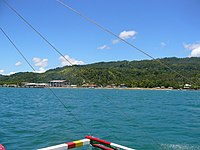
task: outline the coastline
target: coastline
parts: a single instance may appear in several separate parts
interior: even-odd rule
[[[136,87],[132,88],[126,87],[77,87],[79,86],[75,87],[66,86],[62,87],[26,87],[20,86],[22,87],[18,86],[19,87],[7,86],[8,87],[4,86],[0,86],[0,88],[29,88],[33,89],[32,88],[36,89],[40,88],[39,89],[43,88],[46,89],[50,88],[53,89],[89,89],[102,90],[100,89],[107,90],[151,90],[160,91],[158,90],[163,91],[179,91],[177,90],[186,91],[197,91],[200,89],[183,89],[185,88],[181,89],[165,88],[144,88],[140,87],[142,88]]]
[[[179,91],[177,90],[186,91],[198,91],[195,89],[177,89],[161,88],[137,88],[139,87],[131,88],[126,88],[114,87],[116,88],[101,87],[90,88],[82,87],[44,87],[44,88],[59,89],[88,89],[103,90],[151,90],[160,91],[158,90],[163,91]]]

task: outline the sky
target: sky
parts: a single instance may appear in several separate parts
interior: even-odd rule
[[[200,57],[200,21],[199,17],[200,13],[200,0],[108,0],[61,0],[61,1],[97,22],[102,26],[116,34],[119,37],[129,42],[135,46],[143,50],[154,58],[175,57],[181,58],[188,57]],[[14,8],[35,28],[73,64],[87,64],[105,61],[140,60],[151,59],[123,42],[82,18],[59,3],[55,0],[5,0]],[[64,58],[56,52],[39,36],[10,9],[6,6],[4,2],[0,0],[0,26],[12,40],[21,52],[27,59],[34,68],[36,72],[42,73],[49,69],[69,65]],[[8,75],[18,72],[34,71],[31,68],[11,44],[1,31],[0,33],[0,74]]]

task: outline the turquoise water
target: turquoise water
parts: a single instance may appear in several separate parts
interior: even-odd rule
[[[84,138],[85,135],[90,134],[97,137],[140,150],[156,150],[160,149],[169,150],[200,150],[200,91],[158,91],[136,90],[120,90],[86,89],[52,89],[68,108],[66,110],[49,89],[34,89],[12,88],[0,88],[0,143],[3,143],[8,150],[30,150],[67,142]]]

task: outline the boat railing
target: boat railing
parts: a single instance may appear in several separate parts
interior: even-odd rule
[[[53,146],[39,149],[37,150],[64,150],[76,148],[81,147],[87,145],[91,145],[93,147],[98,148],[104,150],[121,150],[119,149],[124,150],[136,150],[132,148],[131,148],[118,144],[106,141],[107,140],[102,140],[102,139],[91,136],[86,136],[85,139],[75,141],[71,142],[69,142]]]

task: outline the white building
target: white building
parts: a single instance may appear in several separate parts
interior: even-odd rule
[[[26,83],[24,86],[28,88],[41,88],[48,87],[50,85],[46,83]]]
[[[190,84],[185,84],[184,87],[184,89],[188,89],[192,87],[191,86]]]
[[[48,83],[50,83],[50,87],[66,87],[68,84],[66,80],[53,80]]]

